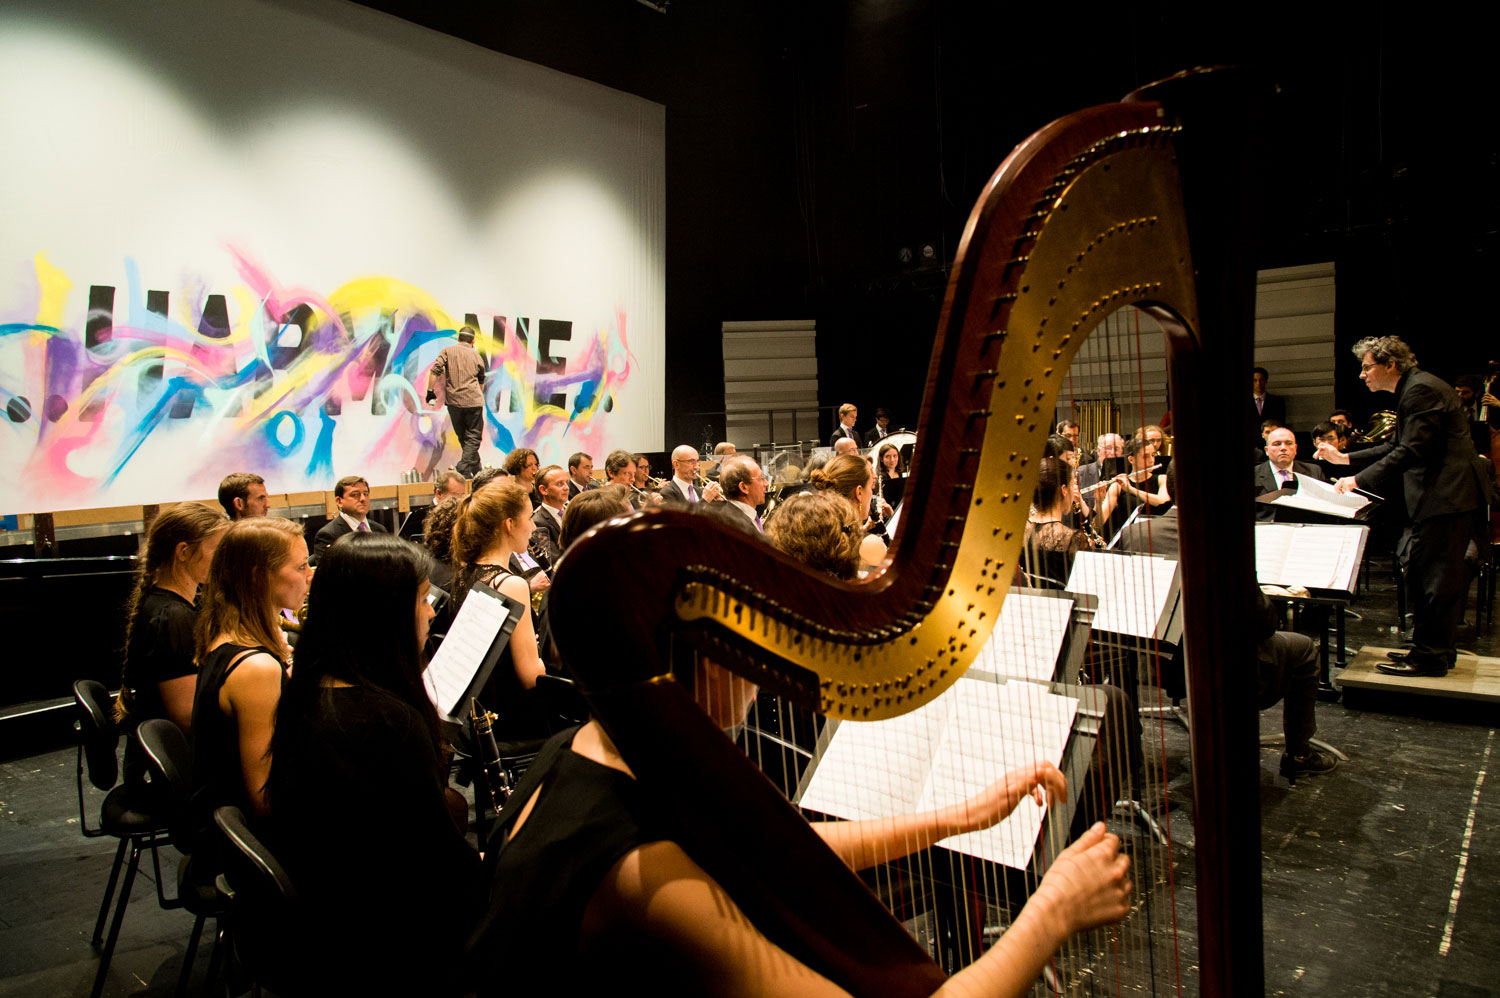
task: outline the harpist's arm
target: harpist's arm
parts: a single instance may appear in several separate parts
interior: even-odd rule
[[[772,943],[754,926],[724,889],[673,842],[655,842],[633,849],[609,871],[584,914],[582,948],[586,952],[592,939],[626,932],[645,937],[657,945],[615,947],[619,952],[642,952],[643,966],[620,968],[623,975],[650,975],[662,947],[675,957],[673,966],[690,969],[695,992],[726,995],[835,996],[846,992]],[[1118,854],[1118,839],[1106,834],[1101,822],[1057,857],[1032,898],[996,945],[979,960],[946,982],[939,994],[1009,998],[1027,994],[1048,958],[1074,932],[1117,920],[1129,910],[1128,857]]]
[[[930,846],[952,835],[988,828],[1002,820],[1028,795],[1035,796],[1041,804],[1043,789],[1055,799],[1066,797],[1066,782],[1061,772],[1049,762],[1038,762],[1012,771],[978,795],[962,803],[930,812],[862,821],[831,821],[814,823],[812,827],[846,864],[856,870],[900,858]]]

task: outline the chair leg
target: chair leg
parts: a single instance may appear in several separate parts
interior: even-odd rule
[[[180,998],[186,995],[187,987],[191,977],[192,968],[205,920],[205,915],[200,913],[196,917],[184,957],[176,994]]]
[[[103,940],[105,924],[120,872],[125,860],[125,854],[129,841],[126,837],[121,836],[104,894],[91,943],[96,949],[100,946]]]
[[[130,838],[131,846],[130,857],[120,897],[100,959],[100,963],[91,993],[91,998],[99,998],[102,992],[127,905],[129,901],[140,858],[140,844],[135,840]]]
[[[231,926],[227,915],[216,916],[216,936],[208,972],[208,986],[204,993],[229,996],[228,980],[229,962],[227,958],[232,950],[231,934]]]

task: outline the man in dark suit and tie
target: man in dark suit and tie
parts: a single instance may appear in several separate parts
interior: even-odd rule
[[[1319,444],[1318,458],[1358,470],[1355,476],[1338,479],[1337,490],[1367,489],[1389,496],[1399,483],[1411,523],[1398,545],[1407,594],[1407,605],[1414,615],[1413,648],[1409,653],[1391,653],[1392,662],[1376,666],[1383,672],[1405,676],[1444,676],[1456,661],[1456,633],[1470,576],[1465,559],[1470,539],[1476,535],[1478,515],[1484,496],[1467,420],[1455,390],[1436,377],[1420,370],[1411,349],[1397,336],[1367,337],[1354,345],[1354,354],[1361,359],[1361,377],[1371,391],[1393,391],[1398,402],[1395,438],[1346,455],[1325,444]]]
[[[370,486],[362,476],[347,476],[336,483],[334,493],[338,514],[319,530],[315,536],[309,563],[315,566],[326,548],[343,535],[353,532],[366,532],[387,533],[387,529],[377,522],[367,520],[370,504]]]
[[[549,568],[555,565],[561,553],[560,539],[561,523],[565,504],[569,501],[569,476],[561,466],[553,465],[541,470],[538,475],[538,491],[543,501],[535,507],[533,514],[534,532],[528,549],[538,560]]]
[[[581,452],[577,452],[570,456],[568,464],[569,486],[569,498],[596,487],[592,477],[593,463],[591,455]]]
[[[722,489],[718,483],[710,483],[700,489],[697,483],[699,460],[698,450],[689,445],[679,445],[672,452],[673,477],[661,487],[659,493],[664,501],[688,503],[703,501],[713,501],[723,497]]]
[[[835,447],[840,439],[848,438],[853,440],[857,448],[862,448],[864,444],[862,436],[853,428],[858,414],[857,407],[849,403],[845,403],[839,407],[839,425],[830,436],[829,447]]]
[[[1292,431],[1283,427],[1270,431],[1266,440],[1266,460],[1255,465],[1254,482],[1257,496],[1287,488],[1295,488],[1295,475],[1302,475],[1321,481],[1327,482],[1327,477],[1319,467],[1311,463],[1296,461],[1297,447],[1295,436]],[[1280,518],[1275,507],[1267,503],[1256,503],[1255,518],[1259,521],[1274,521]]]
[[[1254,425],[1258,427],[1266,420],[1275,420],[1278,425],[1286,426],[1286,405],[1284,397],[1267,393],[1269,378],[1267,368],[1255,367],[1252,373],[1252,386],[1253,392],[1252,403],[1255,409]]]

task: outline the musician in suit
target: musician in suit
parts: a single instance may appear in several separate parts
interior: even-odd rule
[[[591,456],[583,452],[576,452],[570,456],[568,464],[569,486],[569,498],[596,487],[592,477],[593,467],[593,461]]]
[[[690,445],[680,445],[673,450],[671,457],[674,473],[672,478],[661,487],[660,492],[662,499],[669,502],[692,503],[702,501],[713,501],[723,498],[723,491],[719,483],[710,483],[700,489],[697,482],[699,459],[698,451]]]
[[[613,450],[605,459],[605,473],[607,484],[617,485],[623,490],[626,500],[633,510],[642,508],[642,502],[635,490],[636,467],[633,454],[623,450]]]
[[[1296,461],[1297,447],[1295,436],[1291,430],[1282,427],[1272,430],[1267,437],[1266,444],[1267,460],[1256,464],[1254,473],[1255,495],[1259,496],[1285,488],[1295,488],[1295,475],[1303,475],[1326,483],[1327,477],[1319,467],[1311,463]],[[1265,503],[1257,503],[1255,513],[1256,521],[1269,522],[1279,519],[1278,510],[1272,505]]]
[[[530,553],[549,568],[554,565],[561,553],[560,535],[564,508],[569,499],[569,476],[561,466],[551,465],[539,472],[539,484],[538,489],[543,501],[535,507],[533,513],[534,533],[528,549]]]
[[[857,407],[850,403],[845,403],[838,409],[839,421],[839,426],[835,428],[829,439],[829,447],[836,447],[839,440],[847,438],[854,441],[856,448],[862,448],[864,444],[862,436],[853,428],[858,414]]]
[[[1363,338],[1353,348],[1361,363],[1361,377],[1371,391],[1393,391],[1398,399],[1395,438],[1347,455],[1320,443],[1318,458],[1356,469],[1356,475],[1339,479],[1335,487],[1342,493],[1358,488],[1389,496],[1399,481],[1410,523],[1398,546],[1407,593],[1407,604],[1414,614],[1413,647],[1409,653],[1390,653],[1395,662],[1378,664],[1380,671],[1403,676],[1443,676],[1456,661],[1456,633],[1470,576],[1465,558],[1471,537],[1475,537],[1482,496],[1477,457],[1459,398],[1451,387],[1419,368],[1411,349],[1397,336]]]
[[[460,474],[455,468],[439,473],[434,480],[434,504],[450,496],[462,497],[468,493],[468,483],[464,475]]]
[[[347,533],[356,532],[389,533],[380,523],[367,520],[370,504],[370,488],[366,479],[360,476],[346,476],[335,484],[334,493],[338,514],[316,533],[309,563],[315,566],[324,551],[335,541]]]
[[[1286,405],[1284,397],[1267,393],[1269,378],[1267,368],[1255,367],[1252,373],[1253,396],[1252,400],[1255,410],[1254,422],[1258,425],[1268,419],[1274,419],[1278,425],[1286,425]]]
[[[747,455],[737,455],[725,460],[721,466],[720,484],[729,500],[729,505],[744,515],[753,525],[757,532],[763,532],[763,524],[757,510],[765,501],[767,481],[758,463]]]
[[[865,435],[865,441],[867,445],[874,445],[894,431],[890,429],[890,414],[885,408],[877,408],[875,412],[875,424]]]

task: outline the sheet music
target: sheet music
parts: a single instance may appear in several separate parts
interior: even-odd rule
[[[423,676],[424,685],[430,698],[441,715],[454,717],[458,704],[485,658],[509,615],[509,610],[503,601],[475,588],[468,595]]]
[[[1054,694],[1030,683],[996,683],[965,677],[933,702],[903,716],[880,722],[842,722],[821,757],[800,802],[801,806],[840,818],[862,820],[930,810],[966,801],[1015,768],[1046,758],[1060,767],[1078,705],[1078,699]],[[1002,822],[990,829],[944,839],[942,846],[1021,870],[1028,866],[1047,809],[1028,797]]]
[[[1301,474],[1296,474],[1297,491],[1277,498],[1271,504],[1350,519],[1371,502],[1368,498],[1354,493],[1340,494],[1332,485]]]
[[[1257,581],[1262,584],[1303,586],[1312,589],[1352,590],[1355,574],[1358,570],[1367,528],[1361,525],[1282,524],[1256,523],[1255,534]]]
[[[1045,682],[1052,680],[1058,658],[1071,618],[1074,600],[1012,593],[1007,594],[994,630],[977,657],[974,667],[1004,676]]]
[[[1100,600],[1092,625],[1094,630],[1147,638],[1157,637],[1159,625],[1177,597],[1177,561],[1153,556],[1084,551],[1077,554],[1066,589],[1071,592],[1092,594]]]

